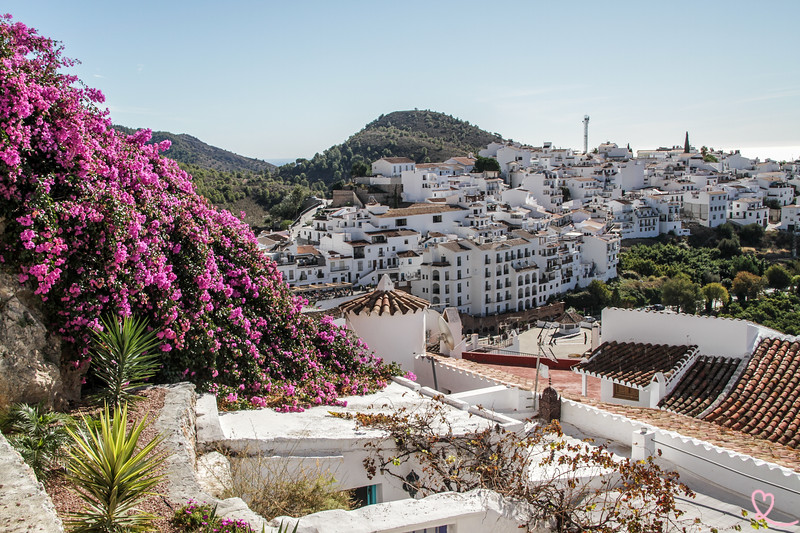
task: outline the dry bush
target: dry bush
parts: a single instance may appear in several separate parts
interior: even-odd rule
[[[333,474],[322,469],[318,464],[312,467],[301,465],[293,466],[285,458],[273,458],[260,455],[245,455],[230,458],[233,484],[224,497],[241,497],[252,510],[268,520],[281,516],[301,517],[307,514],[336,509],[351,510],[353,501],[349,491],[341,491]]]
[[[678,474],[661,470],[652,460],[638,461],[617,457],[602,447],[564,437],[557,423],[546,426],[536,426],[526,434],[508,432],[497,426],[465,433],[453,429],[441,404],[434,404],[431,408],[414,411],[400,410],[390,415],[359,414],[352,416],[361,426],[383,430],[385,436],[369,443],[370,456],[363,462],[371,478],[379,473],[393,477],[408,485],[422,496],[447,491],[464,492],[478,488],[490,489],[522,504],[529,516],[529,525],[546,523],[558,532],[655,532],[699,529],[702,525],[682,518],[683,513],[677,506],[676,496],[693,497],[693,493],[678,480]],[[401,475],[410,465],[414,474],[412,478]]]

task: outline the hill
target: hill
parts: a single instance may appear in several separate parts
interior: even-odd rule
[[[270,172],[278,167],[263,160],[246,157],[208,144],[188,134],[178,134],[162,131],[157,131],[152,133],[151,143],[157,143],[167,139],[172,143],[170,149],[161,154],[180,163],[225,172],[250,172],[257,173]],[[123,126],[113,125],[116,130],[129,134],[133,133],[137,130]]]
[[[418,162],[435,162],[477,151],[493,141],[503,140],[498,134],[490,133],[462,120],[438,112],[413,110],[394,112],[377,118],[345,141],[326,150],[310,159],[298,159],[296,163],[277,167],[267,162],[242,156],[207,144],[190,135],[165,132],[153,132],[151,142],[171,141],[171,148],[162,154],[178,162],[182,169],[192,174],[197,191],[215,205],[235,213],[246,212],[245,222],[255,229],[277,227],[297,214],[308,196],[322,195],[334,185],[352,177],[354,164],[357,168],[356,175],[366,175],[372,161],[382,157],[408,157]],[[115,125],[116,130],[129,134],[135,133],[134,129]]]
[[[463,156],[470,152],[475,153],[492,141],[502,141],[502,137],[498,134],[485,131],[470,123],[445,114],[427,110],[394,111],[371,122],[343,143],[332,147],[310,159],[299,159],[296,163],[282,166],[279,170],[281,176],[296,179],[307,185],[320,181],[328,186],[350,177],[354,165],[361,163],[368,165],[381,157],[408,157],[417,162],[437,162],[456,156]]]

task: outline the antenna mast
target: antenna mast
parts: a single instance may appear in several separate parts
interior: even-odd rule
[[[590,117],[586,114],[583,121],[584,127],[584,153],[588,155],[588,128]]]

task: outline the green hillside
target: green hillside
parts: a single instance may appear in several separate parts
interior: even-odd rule
[[[161,131],[153,131],[151,142],[155,143],[167,140],[171,141],[171,146],[163,155],[180,163],[226,172],[248,172],[261,173],[265,171],[271,171],[277,167],[269,162],[243,156],[208,144],[188,134],[177,134]],[[137,130],[125,126],[115,125],[116,130],[129,134],[133,133]]]
[[[359,176],[368,172],[370,163],[381,157],[408,157],[417,162],[436,162],[478,151],[492,141],[502,140],[500,136],[483,130],[467,122],[438,112],[413,110],[394,112],[377,118],[341,144],[332,147],[308,160],[299,158],[296,163],[277,167],[264,161],[246,157],[209,145],[190,135],[154,131],[151,142],[171,141],[172,145],[163,155],[177,161],[182,168],[193,176],[198,192],[216,205],[238,215],[243,210],[246,214],[245,221],[254,229],[275,228],[296,216],[307,198],[313,195],[323,196],[334,185],[351,177],[354,164]],[[115,130],[130,134],[135,129],[114,125]]]
[[[463,156],[471,152],[475,153],[492,141],[503,140],[498,134],[487,132],[467,122],[442,113],[424,110],[399,111],[384,115],[366,125],[363,129],[342,143],[317,154],[309,160],[299,159],[296,164],[284,165],[278,170],[281,176],[298,179],[308,185],[319,181],[329,186],[339,181],[349,179],[354,165],[368,164],[381,157],[407,157],[417,162],[439,162],[455,156]]]

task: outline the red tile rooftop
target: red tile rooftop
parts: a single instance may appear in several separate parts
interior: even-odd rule
[[[777,339],[764,339],[760,343],[742,375],[730,393],[704,420],[780,444],[793,448],[800,448],[800,343]]]
[[[619,343],[615,341],[603,343],[593,351],[588,361],[575,367],[575,371],[628,384],[634,387],[645,387],[650,383],[657,372],[662,372],[665,377],[669,377],[677,366],[683,361],[689,358],[697,348],[696,346],[675,346],[644,343]]]
[[[659,407],[678,413],[695,417],[704,412],[718,398],[734,375],[742,360],[735,358],[700,356],[683,377],[674,390],[659,403]]]
[[[590,377],[590,397],[580,397],[580,375],[573,375],[578,381],[570,384],[570,379],[551,371],[553,378],[553,386],[565,398],[582,403],[656,427],[708,442],[720,447],[759,459],[777,464],[800,473],[800,450],[791,448],[730,429],[702,420],[664,410],[605,403],[599,400],[599,387],[593,391]],[[518,387],[525,390],[533,390],[535,382],[535,375],[530,368],[505,366],[487,365],[461,359],[452,359],[447,357],[435,356],[438,362],[482,375],[503,384]],[[557,381],[564,379],[564,384],[558,386]],[[540,380],[540,390],[543,388]]]

